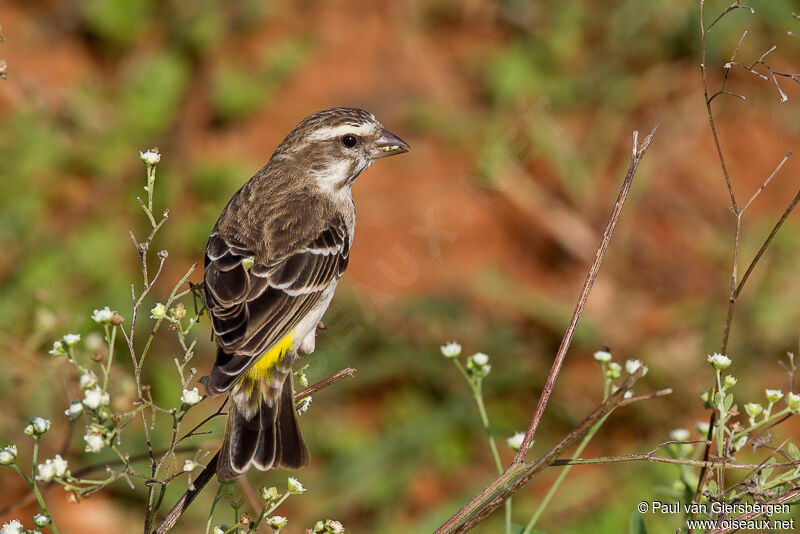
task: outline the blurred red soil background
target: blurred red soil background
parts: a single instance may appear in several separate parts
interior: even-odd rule
[[[286,503],[292,533],[325,514],[341,519],[352,532],[429,532],[492,475],[491,460],[464,384],[437,355],[439,343],[455,337],[471,352],[489,352],[495,366],[485,385],[499,440],[525,427],[628,163],[632,131],[660,126],[636,180],[537,442],[551,443],[600,401],[600,378],[590,353],[607,344],[618,359],[641,358],[651,369],[640,390],[674,387],[674,395],[617,413],[586,453],[596,455],[650,450],[673,430],[706,418],[697,394],[712,384],[704,355],[718,350],[727,300],[734,222],[703,106],[698,64],[697,8],[691,1],[640,8],[635,1],[594,3],[456,2],[198,2],[81,2],[6,2],[0,5],[0,58],[8,62],[8,79],[0,82],[0,141],[4,218],[0,238],[0,342],[5,347],[0,440],[24,443],[21,430],[32,409],[54,414],[54,429],[63,435],[65,394],[37,392],[65,369],[45,355],[50,342],[66,330],[87,328],[90,309],[110,304],[125,310],[128,284],[136,277],[136,259],[125,231],[140,224],[134,200],[145,180],[136,152],[156,144],[162,152],[156,204],[170,207],[171,218],[158,246],[171,250],[164,279],[175,281],[202,252],[207,233],[228,197],[267,160],[273,148],[306,113],[332,106],[365,107],[414,148],[409,154],[376,164],[354,186],[359,225],[350,267],[310,371],[320,378],[347,364],[360,369],[355,381],[319,394],[304,421],[320,459],[299,477],[318,490]],[[776,361],[798,345],[798,220],[793,214],[742,294],[729,350],[743,397],[758,399],[764,387],[792,388]],[[735,70],[728,83],[748,99],[718,98],[716,110],[721,139],[739,203],[746,202],[785,154],[800,144],[800,90],[782,80],[789,101],[780,104],[775,86]],[[589,517],[617,533],[643,492],[670,484],[670,470],[624,466],[575,468],[542,526],[550,532],[589,532]],[[778,41],[773,65],[791,71],[799,42],[785,34],[793,25],[788,2],[775,2],[754,17],[736,12],[712,38],[708,64],[714,88],[743,28],[752,30],[740,53],[750,59]],[[48,493],[62,533],[138,532],[140,503],[120,486],[76,505],[66,503],[59,488]],[[744,216],[741,255],[745,265],[798,189],[798,166],[792,157]],[[3,470],[1,506],[19,499],[26,488],[12,472]],[[521,524],[555,473],[517,498]],[[57,326],[41,333],[33,320],[42,308],[55,316]],[[405,447],[403,435],[385,434],[393,424],[422,435]],[[204,332],[198,355],[201,375],[212,355]],[[205,507],[186,520],[183,533],[205,524]],[[253,485],[278,484],[282,475],[251,474]],[[29,517],[35,510],[28,506],[0,518]],[[377,471],[365,481],[352,480],[368,468]]]

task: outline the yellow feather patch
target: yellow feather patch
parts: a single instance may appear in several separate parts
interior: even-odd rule
[[[249,369],[244,378],[254,382],[271,378],[272,370],[280,364],[291,349],[293,345],[293,341],[294,331],[292,331],[260,357],[254,365]]]

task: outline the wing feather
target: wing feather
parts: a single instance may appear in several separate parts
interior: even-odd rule
[[[210,235],[205,258],[205,287],[208,308],[218,345],[229,357],[217,363],[212,373],[217,372],[229,377],[223,381],[228,388],[262,355],[289,333],[318,302],[329,285],[340,277],[347,265],[350,243],[346,226],[342,218],[336,218],[313,237],[297,244],[279,258],[258,258],[255,251],[246,247],[234,236],[222,236],[217,229]],[[242,262],[247,258],[253,258],[254,262],[248,270]]]

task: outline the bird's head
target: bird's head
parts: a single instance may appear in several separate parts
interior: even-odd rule
[[[311,176],[315,178],[321,187],[335,189],[351,185],[358,175],[378,159],[407,152],[410,148],[402,139],[385,129],[375,116],[363,110],[354,108],[333,108],[315,113],[305,118],[297,125],[276,150],[273,158],[286,159],[304,167]]]

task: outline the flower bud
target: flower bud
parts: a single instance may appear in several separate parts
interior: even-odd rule
[[[277,488],[273,486],[268,488],[264,487],[260,489],[260,498],[266,502],[270,502],[276,500],[279,496]]]
[[[62,340],[58,340],[53,342],[52,347],[48,353],[53,356],[62,356],[67,354],[65,345]]]
[[[615,362],[609,362],[606,371],[606,377],[612,379],[620,378],[622,369],[621,365]]]
[[[102,309],[95,309],[91,317],[93,321],[99,324],[110,324],[114,316],[117,312],[112,310],[107,306]]]
[[[458,357],[461,353],[462,349],[461,345],[454,341],[446,344],[440,347],[441,354],[447,358],[454,358]]]
[[[162,303],[158,303],[151,309],[151,313],[150,315],[151,319],[158,320],[164,319],[167,315],[167,307]]]
[[[288,489],[288,493],[293,494],[303,494],[306,490],[302,484],[296,479],[292,477],[289,477],[287,483]]]
[[[729,367],[732,363],[730,358],[725,355],[719,353],[715,353],[707,356],[707,360],[712,366],[716,370],[723,370]]]
[[[758,403],[754,403],[750,402],[745,404],[745,410],[752,420],[763,412],[763,406]]]
[[[521,448],[525,435],[525,433],[521,432],[516,432],[515,434],[507,439],[507,445],[514,450],[517,451]]]
[[[8,445],[1,450],[0,451],[0,464],[5,466],[14,464],[17,456],[17,449],[16,445]]]
[[[199,403],[202,399],[202,395],[200,395],[197,387],[190,390],[184,389],[181,396],[181,401],[188,406],[193,406]]]
[[[636,359],[628,359],[625,364],[625,369],[628,374],[633,374],[638,371],[641,366],[643,370],[642,377],[647,373],[648,369],[640,360]]]
[[[328,519],[325,522],[325,527],[330,533],[335,534],[342,534],[345,530],[342,524],[338,521]]]
[[[766,389],[765,392],[766,397],[769,403],[774,403],[779,401],[783,396],[782,390],[776,389]]]
[[[79,342],[81,338],[80,334],[69,333],[64,335],[62,339],[65,345],[69,347],[73,347]]]
[[[157,148],[152,148],[144,152],[140,152],[140,158],[144,161],[147,166],[152,166],[157,164],[160,162],[161,156]]]
[[[83,406],[81,402],[76,400],[71,402],[69,407],[64,413],[68,416],[70,420],[74,420],[78,418],[83,412]]]
[[[800,395],[793,393],[787,393],[786,400],[787,406],[794,414],[800,413]]]
[[[609,350],[601,350],[595,352],[593,356],[595,360],[601,363],[607,363],[612,360],[612,356]]]
[[[286,517],[276,515],[268,518],[265,521],[266,524],[275,530],[278,531],[282,530],[287,525],[288,521]]]
[[[669,435],[671,440],[676,441],[687,441],[690,436],[690,432],[686,429],[682,428],[678,428],[671,431]]]

